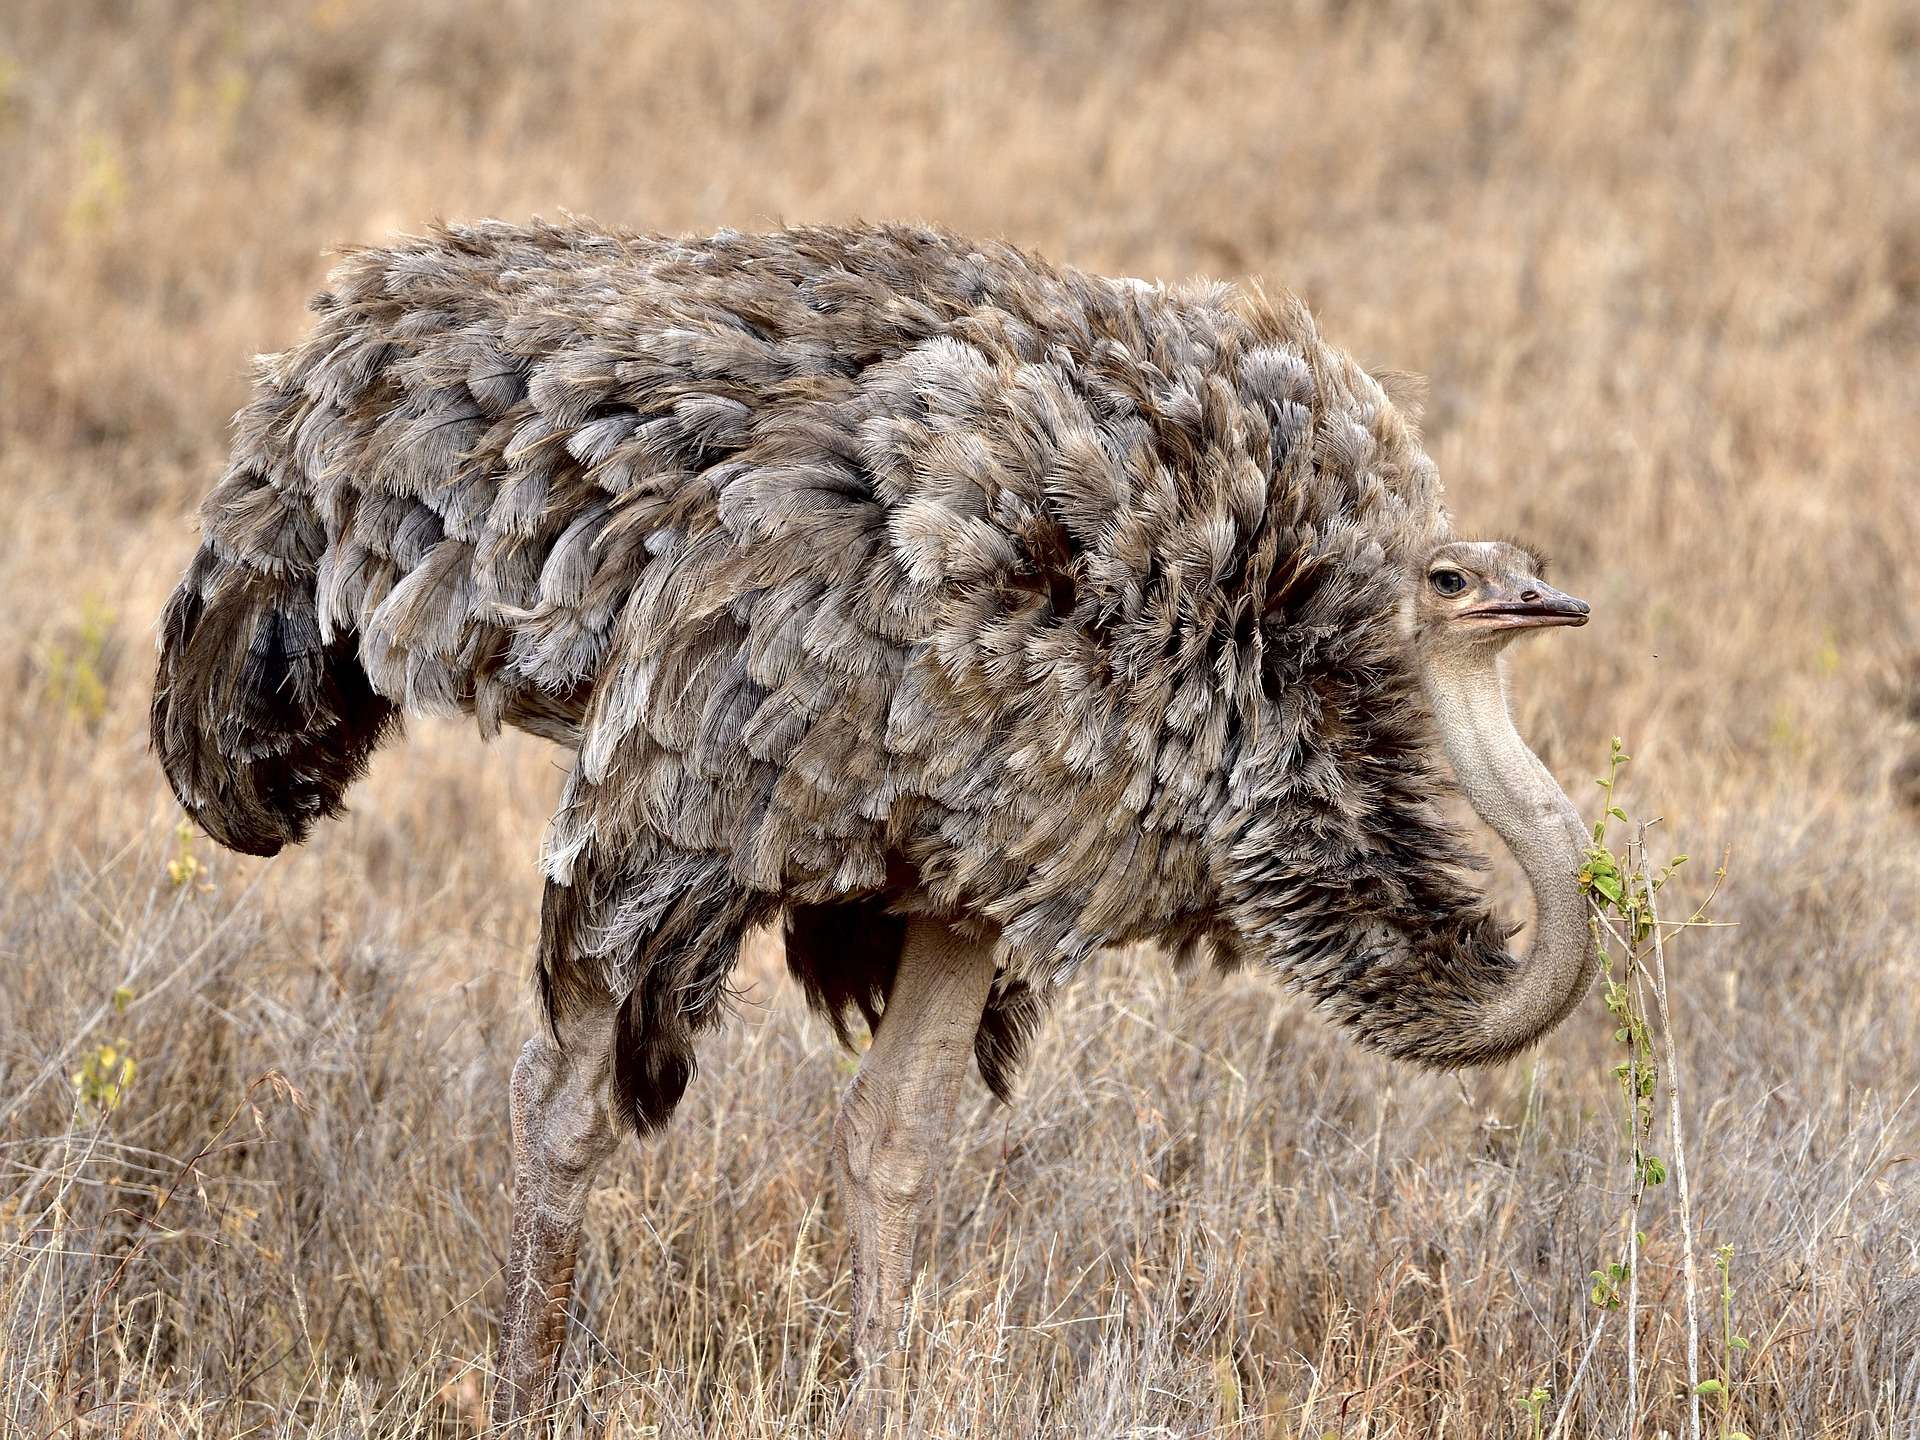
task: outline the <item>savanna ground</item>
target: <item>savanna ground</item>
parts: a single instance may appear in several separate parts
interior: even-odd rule
[[[479,1430],[507,1216],[504,1077],[534,1018],[524,978],[537,914],[536,844],[561,771],[546,746],[425,724],[381,757],[350,818],[268,865],[190,839],[143,743],[155,614],[192,547],[191,507],[216,475],[250,355],[292,339],[329,247],[446,217],[575,213],[666,231],[898,215],[1021,240],[1064,262],[1141,276],[1252,275],[1298,290],[1362,361],[1431,376],[1425,428],[1463,531],[1514,529],[1545,544],[1597,623],[1522,646],[1514,689],[1522,727],[1591,817],[1610,734],[1635,754],[1623,798],[1695,861],[1664,895],[1675,911],[1731,849],[1716,929],[1689,932],[1669,954],[1701,1292],[1709,1435],[1910,1437],[1920,1432],[1920,738],[1920,168],[1920,18],[1910,6],[1438,5],[682,6],[10,2],[0,14],[0,768],[0,1430],[29,1435],[467,1435]],[[1151,954],[1107,960],[1069,987],[1011,1110],[972,1090],[939,1200],[906,1433],[933,1436],[1436,1436],[1684,1434],[1686,1311],[1673,1180],[1648,1194],[1631,1415],[1624,1312],[1594,1305],[1592,1272],[1619,1256],[1630,1178],[1612,1069],[1623,1053],[1597,997],[1528,1062],[1456,1082],[1362,1055],[1260,974],[1174,976]],[[565,1408],[567,1432],[749,1437],[824,1433],[847,1393],[845,1240],[825,1167],[830,1110],[853,1065],[783,983],[771,941],[745,959],[746,997],[664,1140],[624,1148],[590,1210]],[[1524,914],[1518,874],[1502,859],[1489,883]],[[1730,1333],[1712,1255],[1731,1246]]]

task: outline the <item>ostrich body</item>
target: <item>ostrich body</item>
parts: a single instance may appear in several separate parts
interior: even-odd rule
[[[523,1419],[550,1395],[586,1191],[618,1134],[663,1126],[692,1076],[695,1037],[720,1017],[742,934],[779,919],[792,971],[844,1039],[857,1012],[876,1037],[836,1121],[832,1151],[853,1238],[856,1358],[875,1397],[894,1384],[913,1239],[968,1055],[1002,1096],[1050,993],[1093,950],[1139,939],[1270,965],[1370,1047],[1430,1065],[1494,1062],[1534,1042],[1576,1003],[1593,961],[1575,874],[1585,836],[1578,815],[1512,728],[1497,656],[1523,627],[1583,621],[1586,607],[1544,585],[1527,551],[1452,540],[1434,468],[1382,387],[1319,338],[1303,309],[1217,286],[1172,290],[1052,267],[1012,248],[911,228],[806,229],[690,240],[488,222],[348,256],[332,274],[308,338],[263,362],[224,477],[202,506],[203,544],[162,618],[152,738],[180,801],[224,845],[269,855],[329,815],[402,713],[470,713],[486,735],[514,725],[569,746],[575,758],[547,837],[537,978],[548,1024],[513,1071],[514,1218],[496,1414]],[[1464,851],[1440,814],[1436,735],[1469,799],[1521,861],[1537,897],[1536,941],[1522,957],[1458,873]]]

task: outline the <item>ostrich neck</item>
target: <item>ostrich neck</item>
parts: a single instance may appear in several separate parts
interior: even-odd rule
[[[1470,803],[1509,848],[1530,882],[1537,910],[1532,945],[1505,983],[1488,995],[1479,1012],[1480,1039],[1490,1052],[1507,1053],[1523,1049],[1564,1018],[1584,993],[1593,974],[1593,949],[1584,896],[1576,879],[1589,835],[1576,809],[1515,729],[1507,703],[1502,668],[1495,652],[1478,650],[1429,658],[1421,677],[1449,762]]]

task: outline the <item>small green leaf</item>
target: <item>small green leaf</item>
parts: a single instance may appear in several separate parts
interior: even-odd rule
[[[1695,1393],[1704,1396],[1724,1395],[1726,1388],[1722,1382],[1715,1378],[1709,1378],[1698,1383],[1695,1389]]]

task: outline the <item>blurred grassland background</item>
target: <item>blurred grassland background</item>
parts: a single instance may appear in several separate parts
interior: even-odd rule
[[[1295,289],[1362,362],[1430,376],[1425,429],[1462,532],[1513,530],[1544,544],[1597,621],[1515,653],[1520,724],[1591,816],[1609,734],[1635,753],[1624,796],[1703,872],[1732,847],[1719,929],[1688,935],[1671,957],[1700,1242],[1732,1246],[1731,1349],[1709,1273],[1707,1349],[1732,1389],[1709,1433],[1909,1438],[1920,1429],[1920,426],[1920,11],[1903,4],[1439,3],[925,5],[8,2],[0,20],[0,1090],[0,1433],[469,1435],[479,1430],[507,1212],[504,1077],[534,1018],[524,982],[538,908],[537,844],[561,769],[543,743],[424,723],[380,757],[349,818],[268,866],[187,836],[144,742],[154,616],[192,548],[191,510],[218,472],[250,356],[290,342],[333,244],[376,241],[434,218],[576,214],[668,232],[897,216],[1015,240],[1075,266],[1170,280],[1205,272]],[[1679,1428],[1685,1322],[1671,1184],[1649,1202],[1632,1416],[1622,1321],[1589,1302],[1590,1273],[1618,1254],[1625,1183],[1612,1087],[1613,1024],[1593,1001],[1529,1061],[1458,1083],[1363,1056],[1260,975],[1175,977],[1151,954],[1096,965],[1059,1005],[1011,1111],[970,1090],[939,1205],[905,1433],[924,1435],[1461,1437],[1537,1433],[1518,1399],[1543,1386],[1569,1437]],[[846,1391],[844,1234],[825,1181],[828,1119],[851,1065],[781,982],[775,944],[745,959],[746,998],[664,1140],[623,1149],[592,1206],[579,1277],[591,1329],[569,1352],[567,1433],[799,1437],[826,1433]],[[1503,858],[1489,881],[1517,915],[1525,892]]]

